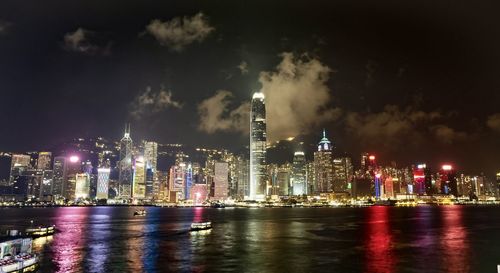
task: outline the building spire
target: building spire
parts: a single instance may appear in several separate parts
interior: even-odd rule
[[[326,131],[324,127],[323,130],[323,138],[326,138]]]

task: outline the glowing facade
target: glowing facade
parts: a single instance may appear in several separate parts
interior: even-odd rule
[[[334,187],[332,186],[333,180],[333,162],[332,145],[326,136],[325,130],[323,130],[323,137],[318,144],[318,148],[314,155],[314,167],[315,177],[314,194],[332,192]]]
[[[302,195],[307,194],[306,175],[306,161],[304,152],[299,151],[294,153],[292,172],[292,195]]]
[[[144,199],[145,197],[146,185],[146,169],[145,167],[146,165],[144,161],[144,156],[140,156],[136,158],[135,162],[133,179],[132,196],[135,199]]]
[[[38,156],[37,165],[37,169],[43,170],[47,170],[51,169],[51,163],[52,153],[50,152],[40,152]]]
[[[110,168],[99,168],[98,171],[97,186],[96,199],[100,200],[103,199],[108,199],[109,184]]]
[[[229,184],[228,180],[229,176],[229,167],[227,162],[216,162],[214,165],[214,194],[213,199],[218,200],[226,200],[228,197],[228,190]]]
[[[127,125],[125,131],[124,135],[120,142],[119,173],[119,197],[126,199],[130,198],[132,193],[133,173],[132,150],[133,142],[130,136],[130,125]]]
[[[85,173],[79,173],[75,175],[76,184],[75,189],[75,199],[88,199],[90,194],[90,178],[89,174]]]
[[[267,139],[266,134],[266,120],[265,99],[264,94],[260,92],[257,92],[253,94],[251,105],[250,122],[250,193],[248,198],[251,200],[261,200],[265,199],[267,189],[266,168],[266,143]]]

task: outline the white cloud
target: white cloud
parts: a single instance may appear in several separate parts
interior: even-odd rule
[[[242,61],[237,67],[240,71],[242,75],[248,74],[249,72],[248,68],[248,64],[244,61]]]
[[[180,102],[173,100],[171,91],[167,91],[162,89],[157,92],[152,92],[151,87],[147,87],[144,93],[140,94],[136,97],[131,105],[131,116],[136,119],[140,119],[145,116],[160,112],[170,107],[179,109],[182,108],[182,104]]]
[[[109,42],[104,46],[100,46],[90,41],[91,36],[95,36],[94,32],[84,29],[80,27],[76,31],[72,32],[66,33],[64,37],[64,48],[68,51],[76,52],[81,53],[92,55],[99,54],[108,55],[111,47],[111,43]]]
[[[249,102],[245,102],[233,109],[229,109],[233,95],[231,92],[223,90],[218,90],[215,95],[202,101],[198,106],[198,110],[200,118],[199,130],[206,132],[210,134],[219,131],[239,132],[247,134],[249,130],[249,116],[250,106]]]
[[[216,29],[210,25],[205,15],[201,12],[191,17],[176,17],[169,21],[162,22],[161,20],[156,19],[151,21],[149,25],[146,26],[146,32],[154,36],[161,45],[169,47],[171,50],[179,52],[183,50],[186,46],[195,42],[202,42],[209,34]]]
[[[309,57],[305,55],[298,57],[291,53],[281,53],[282,59],[275,71],[261,72],[259,79],[266,98],[267,131],[269,141],[273,141],[283,139],[307,132],[323,123],[337,119],[341,114],[340,108],[331,108],[329,105],[332,99],[331,91],[327,85],[331,71],[329,67],[321,63],[318,59]]]
[[[448,126],[440,124],[432,127],[432,130],[437,140],[443,143],[447,144],[451,144],[457,141],[459,141],[467,139],[468,135],[464,132],[456,131],[455,129],[451,128]]]

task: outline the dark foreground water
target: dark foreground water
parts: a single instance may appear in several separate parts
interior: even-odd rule
[[[27,227],[31,218],[36,223],[56,225],[61,232],[49,238],[35,240],[34,248],[42,256],[40,272],[278,272],[496,272],[496,267],[500,262],[500,207],[474,207],[452,206],[404,208],[378,206],[366,208],[272,208],[251,209],[163,208],[148,207],[146,217],[133,217],[133,211],[137,208],[117,207],[85,207],[0,209],[0,229]],[[191,222],[211,220],[214,227],[209,233],[188,233]]]

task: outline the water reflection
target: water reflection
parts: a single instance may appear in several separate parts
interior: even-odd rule
[[[442,208],[442,217],[444,226],[440,240],[442,249],[442,270],[446,272],[470,272],[470,263],[469,259],[470,255],[469,246],[469,241],[467,235],[467,231],[463,225],[463,221],[462,216],[463,212],[463,208],[459,206],[447,206]]]
[[[53,250],[53,262],[55,263],[56,271],[62,273],[79,272],[84,256],[82,249],[85,247],[85,235],[87,228],[87,219],[90,208],[86,207],[67,207],[63,208],[58,208],[56,215],[56,226],[60,232],[54,237]]]
[[[396,255],[393,246],[393,236],[390,229],[389,220],[389,211],[390,207],[384,206],[373,206],[367,209],[368,216],[368,220],[365,239],[366,243],[366,272],[378,272],[389,273],[395,271],[396,259]]]
[[[144,267],[144,272],[157,272],[157,265],[156,263],[158,259],[159,247],[158,237],[157,233],[158,231],[159,209],[157,208],[147,209],[146,222],[144,228],[145,235],[143,249],[144,252],[142,260]]]
[[[89,250],[89,262],[87,263],[90,270],[90,272],[106,272],[106,261],[110,259],[110,232],[110,221],[111,207],[101,207],[96,209],[98,211],[91,216],[91,222],[89,226],[90,235]]]

